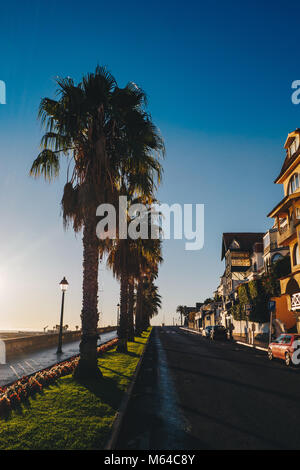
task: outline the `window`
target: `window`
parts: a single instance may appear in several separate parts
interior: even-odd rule
[[[294,246],[293,251],[293,263],[294,267],[295,265],[299,265],[300,263],[300,258],[298,244],[297,242]]]
[[[292,337],[289,335],[287,335],[283,338],[282,343],[283,344],[290,344],[291,340]]]
[[[299,146],[299,135],[297,135],[292,142],[290,146],[290,156],[293,156],[297,150]]]
[[[267,232],[264,237],[263,239],[264,249],[270,245],[270,236],[269,232]]]
[[[285,337],[285,335],[281,335],[274,341],[272,342],[277,343],[283,344],[282,343]]]
[[[276,253],[272,258],[272,263],[275,263],[284,257],[279,253]]]
[[[288,190],[288,195],[289,195],[295,192],[299,187],[299,177],[298,173],[295,173],[291,178],[289,183]]]

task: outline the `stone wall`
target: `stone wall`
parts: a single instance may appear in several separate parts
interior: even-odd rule
[[[4,364],[14,358],[26,354],[30,352],[49,348],[57,345],[58,341],[58,333],[47,333],[38,335],[10,338],[5,338],[0,341],[0,363]],[[63,343],[69,343],[80,339],[81,331],[70,331],[63,333]],[[98,329],[99,334],[116,330],[116,327],[106,327]],[[5,355],[3,352],[5,349]]]

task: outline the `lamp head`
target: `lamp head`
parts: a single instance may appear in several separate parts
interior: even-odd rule
[[[61,289],[63,292],[67,291],[69,283],[68,282],[65,277],[64,277],[60,283],[59,286],[60,284]]]

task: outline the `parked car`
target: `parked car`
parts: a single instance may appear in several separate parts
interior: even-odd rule
[[[212,328],[212,326],[208,326],[202,330],[202,336],[206,337],[207,338],[211,337],[210,336],[210,332]]]
[[[298,334],[281,334],[278,338],[269,344],[268,351],[268,356],[270,360],[276,358],[284,360],[287,366],[289,366],[293,363],[295,365],[299,365],[295,361],[298,357],[293,358],[293,353],[295,352],[300,344],[300,335]],[[299,341],[299,345],[294,342],[298,340]],[[299,361],[300,363],[300,356]]]
[[[216,325],[212,327],[210,331],[210,337],[212,340],[219,339],[228,339],[227,333],[227,329],[224,326],[220,325]]]

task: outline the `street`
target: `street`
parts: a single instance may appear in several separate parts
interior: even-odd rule
[[[62,354],[58,355],[56,354],[57,346],[29,353],[25,356],[19,357],[11,361],[4,365],[0,365],[0,386],[3,386],[22,377],[22,376],[31,374],[40,370],[48,367],[62,361],[66,360],[70,357],[79,353],[79,341],[63,344]],[[116,337],[116,331],[105,333],[103,333],[98,341],[98,345],[102,344]]]
[[[134,391],[134,396],[130,403],[117,444],[117,449],[178,449],[300,449],[299,423],[300,419],[300,369],[286,367],[283,362],[269,361],[265,352],[253,350],[243,346],[223,341],[213,342],[198,335],[172,327],[156,327],[153,332]]]

